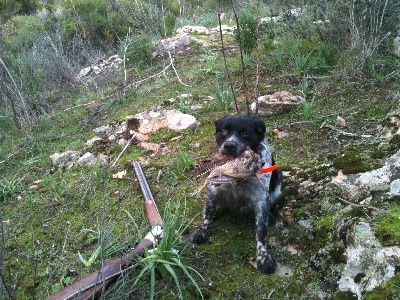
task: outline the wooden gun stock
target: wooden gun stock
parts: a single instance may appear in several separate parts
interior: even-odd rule
[[[94,272],[53,294],[46,299],[49,300],[68,300],[72,299],[85,300],[91,299],[102,291],[113,282],[114,282],[130,262],[134,260],[139,256],[143,254],[145,248],[150,249],[153,247],[154,238],[162,232],[162,228],[163,222],[156,205],[140,165],[139,163],[134,163],[133,165],[144,199],[144,209],[148,222],[152,228],[151,232],[147,234],[145,238],[131,250],[126,254],[120,258],[105,261],[103,267],[98,271]]]

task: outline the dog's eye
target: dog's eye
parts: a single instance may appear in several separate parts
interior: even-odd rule
[[[242,131],[241,134],[242,136],[246,137],[250,135],[249,131]]]
[[[221,133],[224,135],[228,134],[228,130],[224,129],[222,131],[221,129]]]

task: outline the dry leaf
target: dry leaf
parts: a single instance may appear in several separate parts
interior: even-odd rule
[[[338,116],[337,115],[336,122],[336,123],[342,127],[345,127],[346,126],[346,122],[342,117]]]
[[[116,179],[122,179],[126,176],[127,172],[125,169],[124,171],[122,171],[112,175],[113,178]]]
[[[279,129],[275,128],[273,131],[276,136],[277,140],[278,139],[286,138],[290,136],[290,133],[285,131],[280,131]]]

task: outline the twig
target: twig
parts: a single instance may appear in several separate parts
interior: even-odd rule
[[[256,73],[255,92],[255,114],[258,115],[258,108],[259,104],[258,100],[259,96],[259,76],[260,78],[259,69],[260,60],[259,49],[259,23],[260,25],[259,18],[259,0],[257,1],[256,14],[257,21],[256,34]]]
[[[324,124],[327,122],[324,122],[321,126],[320,128],[325,127],[335,131],[340,135],[352,137],[359,137],[366,138],[370,138],[373,136],[371,135],[360,135],[352,133],[346,132],[335,127],[329,124]]]
[[[362,208],[372,209],[380,213],[389,214],[390,214],[389,211],[382,209],[380,209],[370,205],[364,205],[351,202],[347,200],[343,199],[339,197],[337,197],[337,199],[344,203],[345,203],[351,206],[364,207]]]
[[[238,38],[239,47],[240,53],[241,62],[242,72],[242,78],[245,91],[245,96],[247,112],[248,116],[250,113],[250,109],[248,95],[248,88],[247,83],[245,77],[245,69],[243,56],[243,52],[241,40],[241,33],[240,29],[238,16],[235,9],[234,5],[233,0],[231,0],[231,4],[235,19],[237,28]],[[257,33],[257,39],[258,37],[258,31]],[[258,30],[258,25],[257,28]]]
[[[40,299],[44,299],[44,295],[48,288],[48,286],[53,277],[56,272],[61,261],[63,259],[64,253],[66,250],[67,244],[69,239],[68,238],[68,237],[72,223],[68,221],[67,224],[68,226],[66,231],[66,235],[64,241],[58,261],[51,274],[50,274],[42,293],[40,297]]]
[[[67,108],[57,113],[50,116],[48,117],[51,118],[52,118],[65,112],[75,109],[79,107],[85,106],[96,103],[97,102],[99,101],[97,100],[93,100],[93,101],[86,103]]]
[[[173,61],[170,61],[170,64],[164,68],[164,69],[157,73],[145,78],[135,82],[130,83],[130,84],[125,87],[126,89],[143,82],[156,77],[163,73],[172,65]]]
[[[168,51],[169,56],[171,63],[171,65],[174,71],[179,82],[183,85],[187,87],[191,87],[191,86],[182,82],[175,67],[173,63],[174,60],[173,59],[170,51]]]
[[[117,162],[129,146],[135,137],[136,137],[137,133],[134,133],[130,140],[127,143],[123,149],[115,160],[111,166],[112,169],[115,166]]]
[[[28,122],[30,123],[29,112],[28,107],[22,94],[18,87],[18,86],[13,77],[7,66],[6,66],[4,62],[0,57],[0,63],[4,68],[13,84],[22,104],[23,108],[23,112]]]
[[[2,164],[9,160],[15,155],[25,148],[25,146],[24,146],[20,148],[7,156],[4,160],[0,161],[0,164]]]
[[[230,74],[227,63],[226,58],[225,50],[224,46],[222,30],[221,17],[220,0],[217,0],[218,12],[219,29],[220,33],[221,45],[224,62],[227,75],[230,86],[234,100],[236,111],[238,113],[239,113],[239,109],[237,104],[237,100],[236,98],[234,89]]]

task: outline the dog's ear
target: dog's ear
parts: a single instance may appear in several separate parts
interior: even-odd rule
[[[256,117],[255,120],[256,127],[257,133],[263,136],[264,137],[266,129],[266,126],[264,120],[258,117]]]
[[[216,130],[217,128],[217,131],[219,127],[220,129],[223,125],[223,123],[227,116],[225,116],[219,119],[214,122]]]

